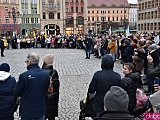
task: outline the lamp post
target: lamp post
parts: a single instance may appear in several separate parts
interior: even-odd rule
[[[10,10],[8,13],[9,17],[12,17],[14,25],[14,30],[15,30],[15,25],[17,18],[19,15],[19,11],[15,11],[17,10],[13,7],[11,12]],[[13,36],[17,35],[16,34],[16,32],[17,31],[13,31]]]

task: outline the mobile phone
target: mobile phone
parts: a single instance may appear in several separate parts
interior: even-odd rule
[[[155,77],[155,84],[158,84],[159,86],[159,77]]]

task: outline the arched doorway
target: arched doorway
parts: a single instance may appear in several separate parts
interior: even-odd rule
[[[26,29],[22,29],[22,35],[25,35],[27,31]]]
[[[60,27],[58,25],[54,24],[49,24],[44,26],[44,30],[46,30],[47,35],[59,35],[60,33]]]

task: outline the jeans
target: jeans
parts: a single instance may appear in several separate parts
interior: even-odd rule
[[[45,115],[42,116],[38,118],[23,118],[22,116],[21,120],[45,120]]]
[[[91,47],[87,47],[85,48],[86,54],[86,58],[90,58],[90,53]]]
[[[149,92],[153,93],[154,89],[153,84],[154,86],[154,80],[152,79],[151,78],[149,75],[148,69],[146,69],[146,77],[148,84],[148,92]]]

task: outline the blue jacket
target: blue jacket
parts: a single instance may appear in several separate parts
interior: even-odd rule
[[[9,120],[13,120],[14,108],[15,97],[14,94],[14,89],[16,82],[15,78],[10,76],[10,73],[4,71],[0,71],[0,120],[5,120],[3,119],[7,120],[5,119]]]
[[[20,110],[20,116],[27,119],[31,118],[33,119],[45,115],[46,109],[46,107],[45,96],[48,90],[49,83],[50,81],[49,72],[40,68],[38,65],[39,64],[34,64],[27,67],[28,71],[27,71],[23,73],[19,76],[19,80],[16,85],[15,89],[15,93],[16,95],[21,97],[20,103],[20,107],[19,112]]]

